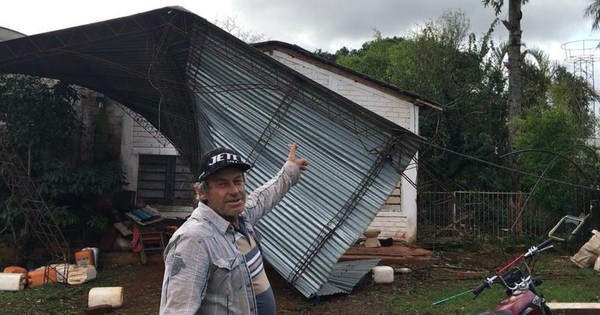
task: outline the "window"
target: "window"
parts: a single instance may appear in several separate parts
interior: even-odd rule
[[[193,176],[184,160],[178,156],[156,155],[139,155],[138,182],[138,187],[136,203],[138,205],[154,204],[176,206],[193,206],[194,194],[192,187],[193,181]]]

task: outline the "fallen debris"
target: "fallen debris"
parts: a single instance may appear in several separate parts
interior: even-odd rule
[[[597,260],[600,255],[600,233],[596,230],[592,230],[593,235],[588,242],[585,243],[576,254],[569,258],[576,265],[581,268],[586,268],[595,265]]]

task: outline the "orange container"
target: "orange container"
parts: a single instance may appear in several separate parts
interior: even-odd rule
[[[91,250],[82,250],[75,253],[75,261],[77,266],[86,266],[90,265],[91,266],[95,266],[94,257],[94,252]]]
[[[16,266],[8,266],[4,268],[3,272],[6,273],[21,273],[26,275],[28,273],[26,269],[22,267]]]
[[[44,267],[45,268],[41,268],[28,272],[27,274],[28,286],[31,287],[38,286],[50,282],[57,282],[56,270],[52,268],[48,268]],[[48,270],[48,274],[46,279],[46,269]]]

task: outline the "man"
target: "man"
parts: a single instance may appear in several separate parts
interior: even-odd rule
[[[306,170],[308,166],[307,160],[294,156],[298,144],[293,144],[283,168],[268,182],[246,197],[244,172],[250,168],[235,151],[221,148],[208,152],[201,157],[199,181],[194,186],[199,204],[185,223],[173,234],[164,252],[165,270],[162,289],[160,314],[276,314],[274,295],[264,270],[261,253],[254,227],[258,220],[269,212],[298,181],[302,170]]]

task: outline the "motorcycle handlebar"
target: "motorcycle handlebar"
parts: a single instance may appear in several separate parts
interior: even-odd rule
[[[529,251],[523,256],[526,258],[532,257],[533,256],[539,252],[551,247],[552,239],[547,239],[541,243],[540,244],[529,249]]]
[[[484,290],[488,287],[489,287],[489,284],[487,282],[483,282],[477,287],[472,289],[473,295],[474,293],[474,298],[476,297]]]
[[[547,239],[536,246],[531,247],[526,253],[521,255],[498,271],[495,276],[485,279],[480,285],[476,287],[471,290],[473,293],[475,298],[484,290],[490,287],[495,282],[499,275],[512,266],[517,262],[524,258],[528,258],[533,256],[542,251],[552,247],[551,242],[552,244],[552,239]]]
[[[550,239],[547,239],[538,245],[537,248],[541,250],[542,249],[543,249],[551,244],[553,240],[549,238]]]
[[[491,287],[491,286],[497,278],[497,276],[494,276],[490,278],[486,278],[478,287],[474,288],[471,290],[474,295],[474,298],[476,298],[481,292],[487,288]]]

